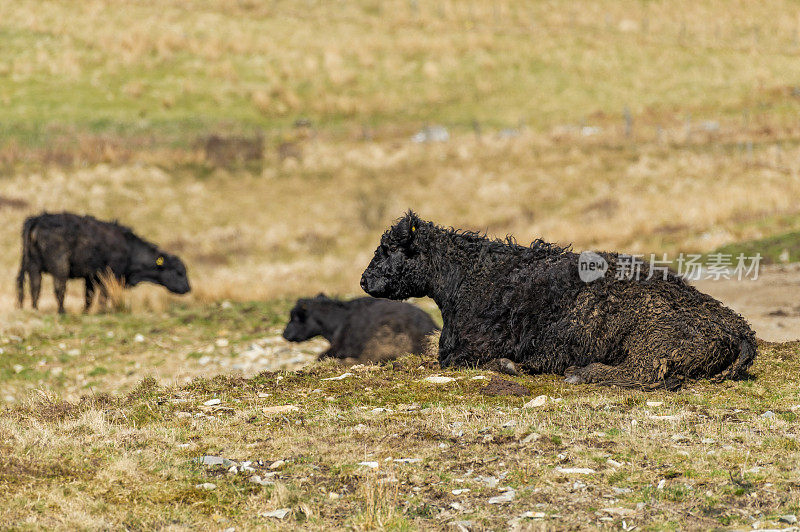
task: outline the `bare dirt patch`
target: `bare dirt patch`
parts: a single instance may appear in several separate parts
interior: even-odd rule
[[[493,376],[488,384],[479,391],[486,395],[499,396],[503,395],[514,396],[522,396],[531,395],[530,390],[526,387],[510,381]]]

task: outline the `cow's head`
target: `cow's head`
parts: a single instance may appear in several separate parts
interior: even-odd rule
[[[397,221],[389,230],[384,233],[371,261],[362,276],[360,285],[371,296],[393,299],[406,299],[410,297],[421,297],[427,295],[428,277],[426,269],[424,234],[431,224],[420,220],[413,212],[409,211],[406,215]]]
[[[131,267],[131,272],[127,279],[127,283],[134,286],[141,282],[149,282],[163,286],[173,293],[184,294],[190,292],[190,287],[185,266],[179,257],[157,249],[149,253],[146,253],[134,258]]]
[[[315,303],[326,302],[330,299],[323,294],[320,294],[312,299],[299,299],[294,307],[290,312],[290,320],[283,332],[283,336],[286,340],[294,342],[301,342],[322,334],[323,334],[323,325],[317,318],[314,311]]]

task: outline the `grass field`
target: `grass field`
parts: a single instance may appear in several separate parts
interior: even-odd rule
[[[553,529],[638,527],[642,529],[777,526],[781,517],[800,511],[797,487],[799,394],[796,387],[797,344],[763,344],[750,381],[718,384],[697,383],[677,393],[647,393],[565,384],[556,376],[501,377],[522,386],[531,396],[492,396],[483,390],[495,375],[484,371],[440,371],[432,358],[406,357],[393,365],[344,368],[328,361],[297,372],[265,372],[251,378],[209,374],[194,353],[212,353],[236,361],[252,340],[280,323],[289,303],[236,304],[211,311],[176,307],[163,315],[108,314],[85,317],[41,317],[25,338],[10,338],[3,346],[5,360],[17,367],[1,370],[2,394],[26,398],[6,406],[0,418],[0,497],[0,523],[21,528],[250,529],[288,527],[410,530],[444,528],[454,521],[471,521],[472,529],[505,529],[514,518],[520,526]],[[197,462],[207,455],[234,461],[207,466]],[[509,491],[514,489],[514,500],[494,505],[488,501]],[[539,394],[547,397],[543,406],[522,407]],[[437,385],[424,380],[435,374],[454,379]],[[282,519],[265,515],[284,508],[289,511]],[[162,379],[169,374],[198,377],[191,379]]]
[[[785,249],[794,262],[800,223],[800,19],[795,2],[629,1],[576,2],[372,1],[30,1],[0,2],[0,250],[0,515],[0,529],[259,529],[263,528],[392,529],[467,529],[536,528],[702,529],[787,526],[780,516],[798,513],[798,345],[762,343],[752,380],[718,385],[701,382],[673,394],[565,386],[557,376],[501,377],[528,388],[529,397],[484,394],[491,372],[438,370],[430,357],[350,370],[327,362],[308,365],[325,343],[291,346],[276,337],[295,297],[318,293],[361,295],[358,280],[386,226],[409,207],[440,224],[595,249],[642,253],[760,252],[778,264]],[[68,315],[58,318],[48,278],[39,313],[15,310],[13,281],[19,261],[19,232],[23,218],[46,209],[84,212],[119,220],[186,260],[193,292],[181,298],[151,286],[128,291],[119,312],[80,314],[82,283],[68,285]],[[428,125],[447,128],[448,141],[417,143],[410,138]],[[236,136],[231,153],[210,154],[208,138]],[[206,454],[237,461],[209,468],[197,462]],[[242,150],[261,138],[265,152],[251,161]],[[441,386],[423,380],[437,373],[457,379]],[[541,407],[521,408],[540,394],[549,397]],[[262,515],[288,508],[283,518]]]

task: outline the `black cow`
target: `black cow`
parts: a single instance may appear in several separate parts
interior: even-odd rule
[[[89,309],[96,289],[99,289],[104,300],[106,295],[105,287],[100,281],[100,275],[109,272],[125,286],[134,286],[144,281],[162,285],[173,293],[184,294],[190,291],[185,265],[178,257],[164,252],[155,245],[135,235],[132,230],[115,222],[104,222],[91,217],[64,212],[59,214],[46,213],[25,219],[22,231],[22,259],[17,279],[18,305],[23,306],[25,274],[29,277],[32,308],[37,309],[41,282],[41,273],[50,273],[54,279],[54,288],[60,314],[64,312],[63,304],[67,279],[80,278],[85,279],[85,310]]]
[[[684,379],[711,377],[718,379],[743,377],[756,355],[755,334],[744,319],[720,302],[690,286],[675,274],[653,275],[644,263],[639,280],[616,275],[624,270],[622,257],[613,253],[598,254],[609,267],[600,277],[588,283],[580,280],[578,255],[567,249],[540,240],[522,247],[509,238],[505,241],[487,239],[484,235],[438,227],[410,212],[385,232],[372,260],[362,276],[361,287],[372,296],[396,299],[427,296],[434,298],[442,312],[443,326],[439,344],[439,359],[441,366],[477,366],[501,357],[509,358],[527,373],[553,373],[566,375],[569,383],[591,382],[636,387],[677,387]]]
[[[301,342],[320,335],[330,342],[330,348],[319,357],[378,362],[395,358],[400,354],[407,352],[421,354],[427,346],[426,336],[438,329],[429,315],[419,308],[407,303],[366,297],[348,301],[336,300],[320,294],[314,298],[299,299],[290,313],[290,320],[282,334],[285,339],[295,342]]]

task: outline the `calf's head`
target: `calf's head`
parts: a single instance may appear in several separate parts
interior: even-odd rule
[[[135,285],[141,282],[149,282],[163,286],[171,292],[178,294],[188,293],[190,289],[186,268],[180,258],[174,255],[155,250],[154,252],[142,253],[132,259],[131,271],[127,278],[127,284]]]
[[[310,299],[299,299],[294,307],[290,312],[290,320],[283,332],[283,336],[286,340],[294,342],[301,342],[322,334],[324,331],[324,327],[319,318],[321,318],[315,310],[316,304],[323,303],[330,300],[323,294],[319,294],[316,298]]]
[[[424,244],[424,234],[431,224],[420,220],[414,213],[410,211],[384,234],[372,260],[362,275],[361,284],[362,289],[372,296],[399,300],[411,297],[421,297],[426,295],[428,285]]]

